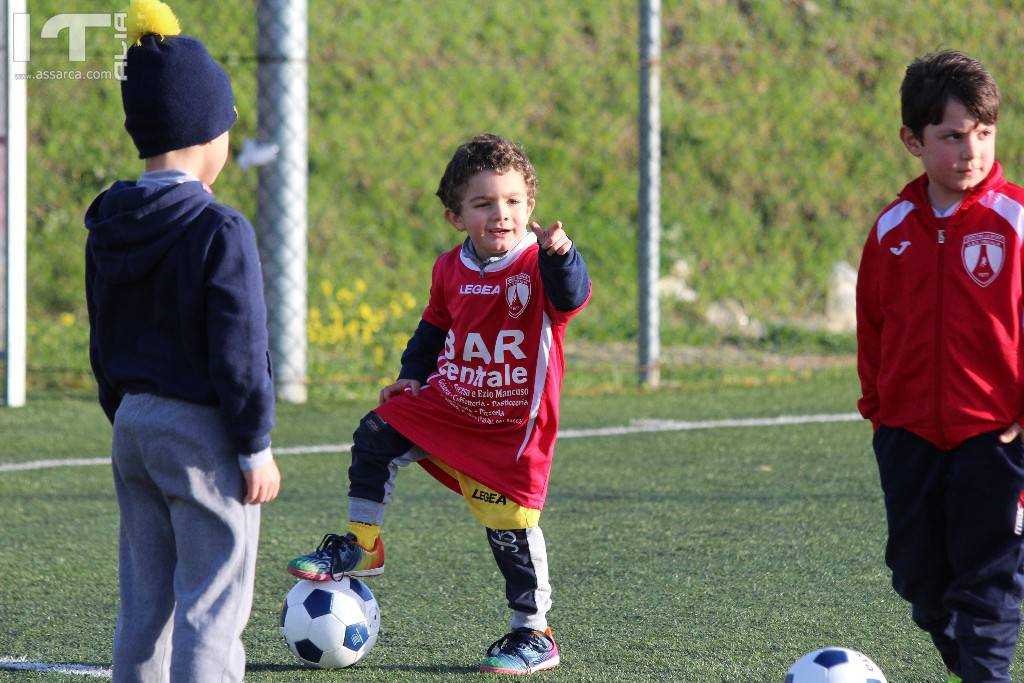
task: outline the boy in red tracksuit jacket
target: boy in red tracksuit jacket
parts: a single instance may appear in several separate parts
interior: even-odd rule
[[[1024,236],[1024,189],[1006,181],[994,154],[1000,97],[997,85],[981,63],[955,51],[943,51],[912,62],[902,84],[902,142],[922,163],[925,173],[908,184],[875,222],[864,247],[857,287],[858,368],[862,389],[859,410],[875,427],[873,440],[887,512],[888,534],[886,557],[896,592],[911,603],[913,621],[929,633],[950,672],[950,679],[971,682],[1010,681],[1009,670],[1018,637],[1024,588],[1022,529],[1024,522],[1024,450],[1021,439],[1024,410],[1022,243]]]

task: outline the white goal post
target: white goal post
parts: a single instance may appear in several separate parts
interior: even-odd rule
[[[0,266],[0,312],[4,316],[0,328],[3,339],[3,404],[12,407],[24,406],[26,390],[27,218],[27,82],[24,77],[27,72],[27,62],[18,60],[17,46],[28,37],[18,33],[27,30],[26,0],[3,0],[4,39],[0,49],[3,53],[2,78],[4,91],[0,111],[0,156],[2,160],[0,179],[0,254],[3,262]]]

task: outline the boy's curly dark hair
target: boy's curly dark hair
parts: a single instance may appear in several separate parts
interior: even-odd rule
[[[999,89],[993,78],[981,62],[955,50],[943,50],[917,59],[908,66],[901,87],[902,122],[920,140],[926,125],[940,123],[945,115],[946,106],[951,98],[961,102],[969,113],[982,124],[993,125],[997,122],[1000,103]]]
[[[460,214],[464,191],[469,179],[477,173],[484,171],[494,171],[500,173],[515,170],[521,173],[525,181],[529,197],[534,198],[537,187],[537,177],[535,169],[527,156],[518,145],[498,135],[487,133],[478,135],[458,148],[446,168],[436,193],[443,205],[456,214]]]

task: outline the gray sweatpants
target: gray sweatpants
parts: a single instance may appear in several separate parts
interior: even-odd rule
[[[119,556],[120,604],[113,650],[113,680],[146,682],[187,681],[196,683],[242,681],[245,669],[245,654],[240,637],[251,610],[261,507],[243,504],[245,485],[233,447],[216,408],[143,394],[124,397],[115,417],[113,433],[113,474],[121,518]]]

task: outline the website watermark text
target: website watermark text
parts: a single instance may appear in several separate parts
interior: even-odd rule
[[[47,80],[62,81],[104,80],[114,78],[114,72],[110,70],[35,70],[37,71],[20,74],[14,74],[15,80]]]

